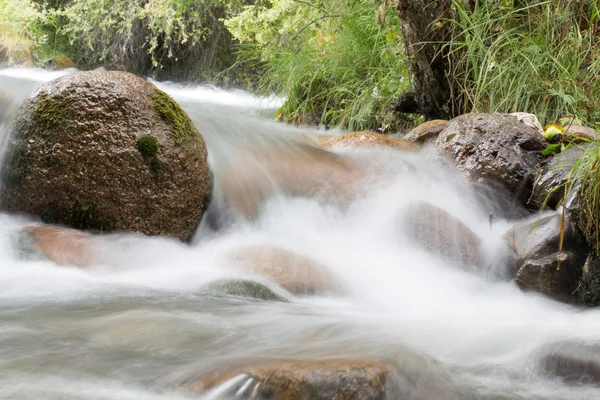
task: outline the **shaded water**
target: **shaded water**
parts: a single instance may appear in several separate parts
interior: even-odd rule
[[[543,375],[539,367],[540,354],[550,346],[566,342],[600,346],[600,311],[582,311],[532,294],[524,294],[513,284],[494,279],[502,263],[493,262],[509,221],[497,221],[490,231],[486,206],[479,204],[468,185],[454,172],[438,166],[424,153],[414,154],[384,150],[335,150],[371,166],[365,170],[367,182],[386,182],[369,188],[342,209],[334,202],[280,195],[268,199],[253,222],[239,222],[219,234],[203,225],[190,246],[166,239],[114,234],[107,239],[104,263],[86,270],[54,266],[49,260],[23,260],[14,242],[15,232],[33,221],[21,216],[0,214],[0,399],[184,399],[173,387],[181,376],[213,365],[260,357],[307,358],[337,356],[381,358],[395,362],[400,372],[419,369],[411,363],[414,352],[435,359],[436,368],[426,378],[430,384],[441,388],[440,399],[600,399],[599,387],[565,383]],[[275,124],[264,117],[264,108],[275,105],[242,93],[233,93],[207,87],[186,88],[168,84],[161,84],[188,112],[208,143],[210,161],[217,183],[234,157],[258,146],[294,146],[309,130]],[[222,257],[227,251],[248,244],[265,244],[285,247],[330,267],[346,290],[342,296],[289,297],[289,303],[251,301],[233,297],[216,297],[202,292],[205,284],[226,277],[250,277],[275,288],[276,284],[237,269]],[[481,237],[487,254],[481,273],[471,273],[416,246],[402,230],[401,212],[417,201],[427,201],[457,217]],[[54,76],[42,71],[0,70],[0,88],[19,104],[33,89]],[[3,140],[7,135],[7,127],[0,127]]]

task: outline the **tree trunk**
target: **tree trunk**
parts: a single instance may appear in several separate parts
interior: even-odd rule
[[[400,16],[403,38],[413,77],[413,93],[402,94],[396,105],[396,111],[401,112],[415,112],[415,103],[419,113],[423,114],[426,119],[447,118],[453,116],[455,107],[450,72],[451,65],[449,56],[443,45],[452,39],[452,25],[444,21],[453,18],[452,0],[398,0],[396,6]]]

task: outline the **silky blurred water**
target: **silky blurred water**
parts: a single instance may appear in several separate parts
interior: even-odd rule
[[[14,241],[20,227],[39,222],[25,216],[0,214],[0,399],[184,399],[173,384],[177,377],[200,367],[260,357],[308,358],[330,356],[385,358],[402,364],[410,351],[437,360],[445,399],[600,399],[599,387],[566,383],[543,375],[538,365],[542,353],[560,343],[600,345],[600,311],[576,309],[536,295],[522,293],[514,284],[494,278],[502,266],[494,262],[504,232],[513,222],[498,220],[490,230],[488,211],[458,174],[437,164],[426,152],[406,153],[384,149],[356,150],[341,148],[333,150],[373,167],[365,171],[365,182],[376,183],[346,206],[316,198],[274,195],[263,204],[255,220],[240,220],[222,231],[200,228],[191,246],[167,239],[128,234],[113,234],[104,239],[105,255],[97,266],[86,269],[60,267],[49,261],[24,259]],[[268,119],[282,99],[259,99],[245,92],[230,92],[207,86],[186,86],[156,83],[182,104],[204,137],[209,150],[209,160],[217,182],[235,153],[272,145],[295,146],[307,135],[337,134],[278,124]],[[277,284],[239,269],[224,257],[229,250],[252,244],[280,246],[327,265],[346,290],[344,295],[297,297],[288,294],[289,302],[284,303],[215,296],[202,291],[206,284],[219,279],[244,277],[257,280],[279,291]],[[464,223],[481,238],[487,255],[480,272],[470,272],[416,246],[403,231],[401,215],[413,203],[424,201],[441,208]],[[0,70],[0,90],[13,98],[12,114],[32,90],[59,74],[36,70]],[[7,122],[0,129],[2,143],[10,130]]]

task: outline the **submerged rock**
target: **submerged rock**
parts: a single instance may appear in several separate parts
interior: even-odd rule
[[[410,142],[414,142],[420,144],[434,142],[442,131],[446,128],[448,124],[448,120],[432,120],[424,123],[413,129],[404,136],[403,139]]]
[[[223,385],[223,396],[236,394],[241,399],[258,398],[268,400],[329,400],[333,399],[396,400],[400,398],[400,379],[393,365],[389,363],[374,360],[332,359],[330,360],[302,361],[278,361],[264,362],[241,368],[217,371],[187,383],[183,390],[189,393],[203,393],[229,381],[229,386]]]
[[[402,218],[402,224],[411,238],[425,249],[450,261],[470,267],[480,268],[483,263],[483,257],[481,251],[481,245],[479,237],[460,221],[445,211],[427,203],[416,203],[407,208]]]
[[[184,240],[190,239],[201,218],[210,194],[210,176],[204,142],[184,111],[167,95],[148,82],[132,74],[117,72],[89,71],[65,76],[50,82],[35,91],[20,109],[10,141],[2,170],[3,187],[0,196],[0,207],[7,211],[28,213],[47,218],[43,222],[63,224],[80,229],[134,231],[150,235],[168,235]],[[140,147],[141,141],[151,142],[151,152],[142,151],[147,147]]]
[[[527,260],[518,271],[515,280],[518,286],[525,291],[533,291],[544,294],[555,299],[563,301],[575,301],[574,295],[579,283],[582,270],[583,261],[573,253],[569,252],[561,252],[552,254],[543,258]]]
[[[24,258],[29,259],[34,258],[41,259],[46,258],[61,266],[67,265],[81,267],[87,267],[98,264],[102,250],[95,241],[94,237],[75,230],[65,228],[45,226],[29,226],[22,229],[18,234],[18,244]]]
[[[246,218],[251,218],[257,215],[261,206],[266,199],[277,194],[283,194],[328,199],[345,202],[354,197],[360,188],[361,170],[355,162],[342,156],[305,143],[290,143],[288,144],[272,144],[245,150],[235,155],[220,174],[217,183],[224,205],[234,210]]]
[[[264,245],[255,245],[237,248],[229,252],[226,256],[227,261],[249,270],[276,283],[293,294],[300,295],[339,293],[343,291],[341,283],[337,277],[330,271],[328,267],[312,259],[282,248]]]
[[[542,208],[544,205],[551,208],[556,209],[565,196],[565,190],[570,178],[570,174],[576,163],[585,153],[584,148],[578,147],[571,147],[555,156],[538,172],[534,182],[532,194],[528,202],[529,206],[533,208]]]
[[[567,382],[577,384],[591,384],[600,385],[600,348],[596,347],[571,344],[564,344],[562,345],[555,345],[541,358],[541,368],[544,374],[561,378]]]
[[[451,120],[436,140],[437,149],[440,154],[450,159],[470,180],[478,185],[491,183],[492,188],[499,184],[519,198],[522,204],[526,204],[531,192],[532,181],[530,177],[533,171],[540,167],[542,159],[541,151],[548,145],[537,130],[518,121],[515,117],[507,115],[485,114],[466,114]]]
[[[362,131],[360,132],[355,132],[332,138],[327,141],[322,146],[327,149],[339,146],[347,147],[360,148],[379,146],[391,148],[399,150],[412,151],[419,149],[414,143],[401,139],[392,138],[380,133]]]
[[[276,293],[265,285],[255,281],[235,279],[224,279],[209,283],[203,290],[214,295],[220,295],[240,297],[271,301],[287,301],[285,297]]]

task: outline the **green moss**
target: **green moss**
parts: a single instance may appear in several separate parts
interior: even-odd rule
[[[41,209],[41,210],[39,214],[40,218],[43,223],[54,224],[58,222],[58,210],[53,206],[46,206]]]
[[[151,98],[156,112],[165,123],[169,125],[171,129],[169,135],[172,140],[179,144],[184,140],[194,138],[196,130],[191,121],[185,112],[172,98],[162,91],[156,88],[152,92]]]
[[[103,214],[101,205],[96,200],[76,200],[71,205],[69,209],[69,214],[72,226],[76,228],[85,230],[89,229],[103,231],[112,231],[114,228],[114,221]]]
[[[149,165],[152,172],[156,174],[161,172],[163,168],[162,162],[157,158],[156,157],[152,157],[149,161]]]
[[[42,128],[46,130],[53,130],[69,124],[72,120],[75,112],[68,98],[61,95],[51,96],[44,92],[41,92],[38,96],[34,106],[35,113],[33,117],[34,121]]]
[[[156,138],[149,136],[142,136],[137,142],[137,148],[140,153],[145,157],[155,157],[158,151],[159,147]]]

